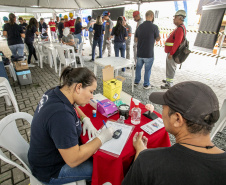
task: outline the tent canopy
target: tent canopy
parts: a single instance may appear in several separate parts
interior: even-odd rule
[[[4,6],[0,6],[0,12],[9,12],[24,13],[58,13],[71,12],[75,9],[58,9],[42,8],[30,8],[20,7]]]
[[[29,7],[29,8],[33,7],[38,8],[61,9],[85,9],[102,8],[106,7],[123,5],[127,4],[136,3],[153,2],[168,1],[176,1],[174,0],[62,0],[58,1],[54,0],[0,0],[0,5],[6,6],[23,7],[21,8]]]

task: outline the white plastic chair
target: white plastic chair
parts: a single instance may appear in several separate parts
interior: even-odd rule
[[[9,65],[5,65],[5,68],[8,68],[10,73],[10,76],[13,77],[14,81],[17,81],[17,78],[14,67],[13,66],[12,62],[11,61]]]
[[[78,51],[79,52],[75,53],[75,58],[78,57],[79,57],[82,68],[84,65],[84,63],[82,55],[83,43],[82,41],[78,46]]]
[[[73,63],[75,64],[75,67],[77,67],[76,60],[71,58],[70,52],[67,56],[69,57],[67,58],[66,59],[64,52],[64,48],[60,46],[58,46],[56,47],[60,62],[59,69],[59,77],[61,74],[61,65],[63,64],[65,67],[68,66]]]
[[[13,105],[10,103],[12,102],[16,112],[19,112],[19,110],[17,102],[12,90],[10,85],[7,79],[3,77],[0,77],[0,97],[4,96],[5,100],[7,105],[9,106]]]
[[[30,114],[23,112],[18,112],[9,115],[4,118],[0,121],[0,146],[6,149],[19,159],[24,166],[24,167],[16,163],[9,158],[3,153],[1,147],[0,150],[0,159],[18,168],[27,175],[29,176],[30,180],[30,185],[44,185],[34,177],[31,172],[29,166],[27,155],[29,147],[29,145],[21,135],[18,130],[15,120],[18,119],[23,119],[27,121],[31,124],[33,118]],[[86,185],[85,179],[81,181],[70,183],[64,185]]]
[[[225,99],[222,105],[220,112],[220,117],[217,122],[216,122],[214,127],[211,132],[210,137],[211,135],[211,140],[213,139],[217,132],[221,132],[224,128],[226,125],[226,99]]]
[[[40,68],[43,68],[43,56],[44,58],[48,57],[48,53],[44,53],[42,50],[42,46],[36,43],[34,43],[34,48],[35,46],[36,51],[38,54],[39,58]]]

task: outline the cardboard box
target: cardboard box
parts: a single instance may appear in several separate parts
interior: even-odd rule
[[[105,67],[102,71],[103,73],[103,95],[109,99],[109,100],[114,101],[120,99],[120,94],[122,90],[122,83],[125,79],[124,77],[118,76],[114,78],[114,68],[110,65],[106,66]]]
[[[23,61],[16,61],[12,63],[14,63],[14,67],[17,72],[19,71],[28,70],[29,69],[28,65],[27,60]]]
[[[97,94],[96,94],[92,97],[94,98],[89,101],[89,103],[90,105],[96,109],[97,109],[97,103],[103,100],[108,99],[106,97],[99,93]]]

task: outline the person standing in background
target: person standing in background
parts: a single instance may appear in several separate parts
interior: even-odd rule
[[[143,23],[143,20],[140,16],[140,12],[138,11],[134,11],[133,14],[134,21],[137,22],[136,29],[140,26],[139,25]],[[135,66],[136,66],[137,60],[137,42],[135,40],[135,36],[134,38],[134,43],[133,47],[134,55]],[[135,31],[136,33],[136,30]]]
[[[36,53],[35,49],[33,45],[34,39],[34,34],[38,35],[41,33],[39,32],[38,31],[38,23],[36,19],[35,18],[31,18],[29,21],[29,26],[28,24],[26,32],[25,36],[26,35],[24,40],[26,44],[28,47],[29,52],[28,61],[28,66],[31,67],[36,67],[33,65],[31,65],[31,59],[32,55],[33,55],[36,61],[37,64],[38,59],[36,55]]]
[[[102,54],[104,54],[106,49],[107,46],[108,52],[108,57],[112,56],[111,55],[111,34],[113,27],[113,22],[110,18],[110,12],[106,11],[104,11],[103,14],[104,20],[106,21],[105,26],[105,31],[103,45],[103,49]]]
[[[112,39],[114,35],[114,43],[115,57],[119,57],[119,50],[121,54],[121,57],[125,58],[126,42],[126,41],[128,34],[125,27],[123,25],[123,17],[119,16],[121,17],[118,17],[116,26],[112,28],[114,29],[112,30],[111,35]],[[124,67],[122,71],[125,71]]]
[[[12,55],[14,58],[19,57],[23,57],[24,55],[24,44],[22,40],[22,38],[25,38],[25,35],[23,30],[22,27],[17,24],[16,23],[16,18],[15,14],[11,13],[9,15],[9,23],[7,23],[4,25],[3,36],[7,37],[7,39],[8,45],[12,53]]]
[[[56,29],[58,29],[58,28],[60,21],[59,17],[57,15],[56,17],[56,22],[55,20],[56,25]]]
[[[95,21],[93,20],[91,16],[88,16],[88,18],[89,22],[88,22],[86,30],[89,31],[89,39],[91,47],[92,49],[93,41],[94,34],[93,33],[93,29]]]
[[[58,26],[59,38],[59,40],[60,42],[63,36],[64,24],[64,18],[61,18],[61,20]]]
[[[74,35],[75,29],[75,22],[76,20],[72,17],[74,17],[73,13],[69,13],[70,20],[68,22],[70,29],[70,34]]]
[[[103,36],[101,36],[105,34],[105,27],[103,25],[101,16],[98,16],[97,19],[96,24],[95,22],[93,30],[94,36],[93,42],[92,53],[92,59],[89,61],[93,62],[95,59],[95,49],[98,43],[99,47],[99,58],[102,58],[102,50]]]
[[[54,38],[52,39],[56,39],[56,24],[53,19],[54,18],[51,18],[49,24],[50,29],[51,33],[51,36]]]
[[[68,22],[68,16],[66,15],[64,15],[64,21],[65,19],[64,24],[65,29],[67,26],[70,30],[69,20]]]
[[[86,29],[84,28],[82,28],[81,19],[80,17],[77,17],[75,24],[75,31],[74,35],[75,33],[74,37],[79,39],[79,42],[77,44],[80,44],[82,41],[82,29]],[[77,46],[78,49],[78,45]]]
[[[24,31],[25,32],[27,28],[28,24],[23,21],[25,20],[21,17],[18,18],[18,19],[20,23],[19,26],[21,26]]]
[[[149,89],[153,87],[150,83],[150,79],[152,66],[154,61],[154,45],[155,41],[159,41],[160,40],[158,27],[154,24],[153,25],[154,17],[154,13],[150,10],[146,12],[146,21],[143,22],[137,29],[135,33],[135,40],[137,43],[137,60],[135,77],[135,81],[134,86],[138,86],[139,83],[141,79],[141,71],[144,64],[145,66],[144,80],[143,87],[145,89]]]
[[[160,89],[168,89],[173,86],[173,82],[177,66],[177,63],[174,61],[173,56],[176,51],[185,37],[184,33],[184,31],[186,35],[186,29],[184,24],[183,23],[186,16],[186,12],[183,10],[178,10],[175,15],[173,20],[174,22],[174,23],[177,27],[170,35],[167,39],[165,43],[165,52],[167,53],[166,62],[166,80],[162,80],[163,83],[165,83],[165,85],[160,87],[162,88]]]
[[[126,42],[126,59],[129,59],[130,61],[130,47],[131,41],[132,31],[132,27],[131,26],[127,24],[126,19],[127,18],[123,17],[123,26],[126,28],[128,35]]]
[[[44,22],[44,18],[40,18],[39,27],[39,32],[41,32],[42,37],[41,35],[42,39],[46,39],[48,36],[48,27],[46,23]]]
[[[3,18],[4,24],[2,27],[3,31],[4,30],[4,26],[7,22],[8,24],[8,17],[4,16]]]

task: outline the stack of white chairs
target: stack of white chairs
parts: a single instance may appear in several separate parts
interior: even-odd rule
[[[43,58],[47,58],[48,57],[48,53],[43,52],[42,47],[40,44],[36,43],[34,43],[34,46],[36,51],[38,55],[39,61],[40,65],[39,63],[40,68],[43,68]]]
[[[27,156],[29,147],[29,145],[24,138],[23,138],[18,130],[15,120],[19,119],[23,119],[30,123],[31,124],[33,118],[30,114],[23,112],[19,112],[8,115],[0,121],[0,147],[2,147],[9,151],[18,159],[19,159],[23,166],[19,165],[4,154],[1,148],[0,149],[0,159],[6,162],[7,163],[12,165],[16,167],[29,176],[30,180],[30,185],[44,185],[38,179],[33,176],[31,172],[30,167]],[[86,185],[85,179],[81,181],[70,183],[64,185]]]
[[[58,55],[60,61],[59,70],[59,77],[61,74],[61,67],[62,63],[64,66],[65,67],[70,65],[74,63],[75,65],[75,67],[77,67],[76,60],[71,58],[71,55],[70,54],[66,55],[68,56],[67,59],[64,53],[64,48],[60,46],[58,46],[56,47]]]
[[[16,112],[19,112],[19,110],[17,102],[12,90],[10,85],[7,79],[3,77],[0,77],[0,97],[4,96],[6,104],[9,106],[10,106],[13,104],[14,107]],[[12,104],[11,103],[12,101]]]

